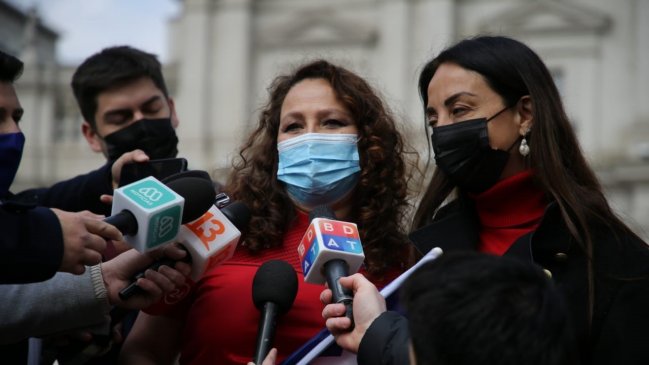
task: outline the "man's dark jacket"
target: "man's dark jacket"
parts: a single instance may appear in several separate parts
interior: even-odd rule
[[[98,169],[55,184],[47,188],[40,188],[27,190],[16,194],[17,198],[22,200],[35,202],[39,205],[74,212],[88,210],[94,213],[109,216],[111,212],[111,205],[102,203],[98,198],[103,194],[108,194],[112,195],[113,191],[112,184],[111,163],[107,163]]]

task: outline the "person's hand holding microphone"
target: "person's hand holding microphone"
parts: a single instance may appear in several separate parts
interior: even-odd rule
[[[62,232],[64,246],[62,262],[59,271],[72,273],[78,275],[85,272],[86,266],[99,264],[102,260],[102,254],[106,248],[107,243],[106,240],[114,240],[119,241],[123,240],[122,234],[116,227],[103,221],[103,216],[97,215],[87,211],[73,213],[53,208],[51,209],[59,220]]]
[[[361,341],[367,330],[374,320],[382,313],[386,311],[386,304],[385,300],[376,287],[376,286],[361,274],[357,273],[350,276],[340,278],[339,283],[341,286],[352,291],[353,295],[353,323],[346,315],[347,309],[343,303],[338,303],[332,302],[332,291],[328,288],[322,291],[320,298],[325,306],[322,313],[323,318],[325,319],[327,328],[335,338],[337,344],[346,350],[357,353]]]

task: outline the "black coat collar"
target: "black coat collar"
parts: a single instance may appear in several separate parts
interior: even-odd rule
[[[420,253],[424,254],[435,247],[439,247],[445,252],[465,250],[476,250],[479,240],[479,221],[472,202],[462,199],[458,199],[441,208],[432,223],[411,233],[408,237]],[[504,255],[511,256],[541,263],[552,261],[556,258],[557,253],[565,253],[573,247],[572,240],[562,218],[557,204],[553,202],[547,206],[540,225],[536,230],[521,237],[514,243]],[[543,245],[532,245],[532,241],[542,241]]]
[[[411,233],[409,237],[411,241],[420,253],[425,254],[435,247],[439,247],[445,252],[460,250],[475,250],[479,239],[478,230],[478,219],[472,206],[467,207],[465,204],[471,204],[467,201],[463,201],[457,200],[452,202],[440,209],[432,223]]]

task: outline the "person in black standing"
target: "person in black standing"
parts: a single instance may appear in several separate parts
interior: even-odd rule
[[[614,214],[593,171],[583,155],[550,73],[540,57],[525,44],[510,38],[499,36],[480,36],[463,40],[446,49],[425,65],[419,79],[419,91],[422,98],[427,122],[432,131],[431,141],[437,166],[416,213],[410,238],[422,254],[438,246],[445,252],[476,251],[516,258],[542,267],[553,280],[566,302],[571,323],[574,328],[581,362],[585,364],[649,364],[649,316],[645,315],[649,304],[649,249],[646,243]],[[346,323],[332,319],[328,324],[333,332],[345,333]],[[363,333],[356,333],[356,338],[362,338],[381,326],[380,317]],[[402,348],[386,344],[383,349]]]

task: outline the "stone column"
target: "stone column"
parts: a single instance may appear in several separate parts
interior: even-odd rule
[[[212,27],[211,48],[213,55],[211,61],[212,72],[205,74],[211,87],[210,100],[206,100],[208,104],[208,120],[203,122],[211,124],[205,128],[208,147],[205,151],[204,162],[211,168],[222,168],[230,166],[231,157],[235,154],[242,141],[247,130],[246,126],[250,117],[247,112],[250,99],[251,48],[252,0],[221,0],[215,2]],[[223,180],[226,176],[214,176],[219,180]]]
[[[209,118],[204,106],[209,95],[206,91],[209,84],[205,75],[209,65],[212,52],[208,41],[211,36],[211,0],[186,0],[184,3],[183,12],[175,29],[177,33],[172,37],[177,41],[174,58],[171,62],[177,65],[177,89],[175,93],[176,109],[180,122],[177,132],[179,137],[179,155],[188,159],[191,168],[204,168],[203,156],[205,151],[204,141],[202,137],[206,122]]]

